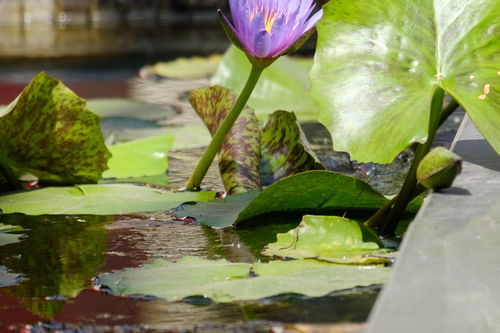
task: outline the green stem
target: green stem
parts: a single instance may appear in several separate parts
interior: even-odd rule
[[[442,111],[441,114],[440,121],[439,125],[442,125],[454,111],[460,107],[460,106],[457,101],[453,99]]]
[[[367,220],[364,224],[374,230],[376,230],[383,227],[383,226],[388,214],[396,201],[397,196],[389,201]],[[414,192],[411,197],[410,201],[426,191],[427,190],[422,184],[418,184]]]
[[[245,106],[259,79],[262,73],[264,68],[252,66],[251,72],[245,85],[235,104],[230,112],[218,129],[197,165],[193,173],[185,186],[185,190],[192,191],[200,190],[200,185],[215,157],[219,151],[227,135],[233,126],[241,112]]]
[[[420,162],[430,150],[440,123],[441,118],[441,114],[444,98],[444,90],[439,87],[434,94],[431,105],[429,125],[428,136],[427,141],[423,144],[419,144],[415,153],[414,159],[401,190],[396,199],[382,230],[382,236],[388,237],[393,236],[397,226],[412,195],[415,191],[418,182],[416,176],[417,169]]]

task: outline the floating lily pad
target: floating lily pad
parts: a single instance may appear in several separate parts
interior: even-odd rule
[[[59,81],[48,76],[44,73],[39,73],[15,101],[4,110],[4,114],[0,119],[0,129],[3,139],[0,145],[0,161],[4,170],[8,170],[9,176],[17,178],[25,174],[31,174],[41,180],[59,183],[95,183],[100,179],[103,171],[107,169],[107,162],[110,157],[110,153],[105,146],[99,126],[100,120],[98,116],[90,112],[86,106],[85,100],[81,99]]]
[[[337,210],[376,210],[385,204],[389,200],[367,183],[362,180],[335,172],[325,171],[309,171],[282,179],[258,194],[240,195],[232,199],[218,200],[213,202],[191,206],[184,205],[181,209],[173,213],[177,215],[197,217],[197,222],[213,227],[226,227],[244,222],[260,215],[277,212],[286,212],[313,213],[317,214],[331,212]],[[217,213],[226,209],[225,217]],[[214,216],[209,215],[213,212]]]
[[[159,121],[174,115],[175,111],[170,111],[160,106],[130,99],[114,98],[104,98],[100,99],[89,99],[87,103],[88,108],[93,112],[99,115],[103,118],[130,118],[151,121]]]
[[[227,135],[218,154],[220,172],[225,188],[228,193],[240,193],[256,189],[260,189],[260,177],[259,173],[260,157],[260,133],[258,125],[258,121],[254,113],[250,108],[246,107],[241,113],[230,131]],[[219,85],[207,88],[193,91],[190,97],[190,101],[193,107],[200,117],[204,122],[212,135],[214,135],[231,110],[237,99],[237,95],[232,91]]]
[[[310,84],[307,69],[302,65],[298,65],[288,57],[283,56],[265,70],[260,79],[247,104],[256,111],[257,116],[261,116],[269,114],[277,110],[289,110],[295,112],[297,116],[300,120],[316,120],[317,116],[317,107],[309,92]],[[245,54],[233,45],[225,54],[217,71],[212,80],[212,84],[220,85],[240,93],[247,79],[251,66]]]
[[[16,285],[20,279],[20,275],[9,272],[6,267],[2,266],[0,266],[0,288]]]
[[[387,258],[375,256],[378,254],[386,253],[388,251],[381,248],[384,246],[375,233],[370,229],[355,221],[336,216],[318,216],[306,215],[298,227],[287,232],[277,235],[277,242],[268,245],[263,254],[270,256],[274,256],[303,259],[308,258],[314,258],[331,262],[347,264],[374,264],[387,262]]]
[[[168,167],[168,152],[173,142],[173,136],[167,134],[133,141],[112,146],[109,148],[113,155],[108,163],[109,169],[103,174],[103,178],[126,178],[152,176],[164,174]]]
[[[185,217],[193,218],[199,223],[216,228],[222,228],[231,226],[235,221],[239,213],[251,202],[259,195],[260,191],[250,191],[243,193],[230,195],[223,199],[216,199],[211,202],[198,203],[194,202],[183,204],[178,207],[173,211],[174,215],[180,218]]]
[[[500,152],[500,70],[498,18],[500,14],[500,2],[496,0],[422,1],[381,0],[375,3],[370,0],[334,0],[325,5],[323,19],[317,24],[318,44],[311,76],[313,85],[312,93],[318,103],[320,111],[320,121],[330,130],[336,150],[349,152],[354,161],[389,163],[403,150],[415,142],[423,143],[427,140],[428,134],[431,101],[437,88],[442,88],[456,99],[465,109],[477,127],[495,149]]]
[[[231,263],[224,260],[214,261],[191,257],[187,257],[176,263],[158,260],[152,264],[107,275],[101,275],[98,282],[110,288],[115,295],[135,295],[140,294],[164,298],[168,301],[178,301],[191,296],[200,296],[212,299],[217,302],[228,302],[242,300],[254,300],[282,294],[292,293],[315,297],[322,296],[335,291],[348,289],[359,286],[367,286],[386,282],[389,276],[389,269],[382,266],[364,266],[338,265],[307,260],[287,261],[274,261],[265,264],[257,263],[251,264]],[[255,275],[251,277],[250,268]]]
[[[0,196],[0,205],[5,213],[23,213],[29,215],[68,215],[72,214],[77,215],[117,215],[141,212],[166,210],[176,207],[182,202],[193,201],[211,201],[216,195],[212,192],[173,192],[145,186],[140,186],[129,184],[110,184],[108,185],[82,185],[70,187],[57,187]]]
[[[193,79],[211,76],[217,69],[221,60],[221,55],[213,55],[209,57],[202,57],[180,58],[167,62],[160,62],[146,68],[148,71],[154,74],[169,78],[184,79]]]

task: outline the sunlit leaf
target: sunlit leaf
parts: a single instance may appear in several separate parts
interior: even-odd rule
[[[107,168],[107,161],[111,155],[104,145],[103,138],[99,126],[99,117],[89,111],[84,100],[80,98],[67,88],[59,81],[42,73],[37,75],[21,94],[6,110],[7,114],[0,118],[0,131],[2,138],[0,145],[0,160],[3,168],[9,170],[16,178],[25,174],[31,174],[41,180],[60,183],[93,183],[99,180],[103,171]]]
[[[112,146],[109,149],[113,155],[108,164],[109,169],[103,173],[103,178],[127,178],[159,175],[166,172],[168,165],[168,160],[167,156],[173,141],[173,136],[167,134],[133,141]]]
[[[298,227],[287,232],[277,235],[277,242],[269,244],[263,253],[269,256],[276,256],[302,259],[307,258],[314,258],[330,262],[341,263],[371,264],[387,262],[387,258],[373,256],[388,251],[380,249],[383,245],[376,235],[370,229],[355,221],[336,216],[318,216],[306,215]]]
[[[30,215],[88,214],[93,215],[115,215],[141,212],[166,210],[176,207],[182,202],[193,201],[211,201],[214,197],[214,192],[189,192],[177,193],[145,186],[138,186],[130,184],[110,184],[108,185],[84,185],[69,187],[57,187],[0,196],[0,205],[5,213],[22,213]]]
[[[258,83],[249,100],[248,105],[253,108],[258,116],[266,115],[278,110],[287,110],[295,112],[297,116],[300,120],[315,120],[317,113],[317,106],[310,96],[308,91],[310,86],[307,70],[304,65],[297,64],[288,57],[283,56],[264,71]],[[217,84],[233,90],[240,93],[247,79],[251,65],[244,53],[233,45],[225,54],[217,71],[212,80],[212,84]]]
[[[141,294],[164,298],[168,301],[178,301],[190,296],[202,296],[218,302],[228,302],[240,300],[254,300],[276,295],[292,293],[315,297],[325,295],[335,291],[348,289],[358,286],[367,286],[386,282],[389,274],[389,269],[382,266],[367,266],[363,267],[346,265],[338,265],[313,261],[300,260],[283,262],[279,260],[264,264],[258,263],[251,264],[231,263],[223,260],[213,261],[191,257],[187,257],[175,263],[158,260],[152,264],[107,275],[101,275],[98,282],[110,288],[115,295],[134,295]],[[252,277],[250,273],[250,268],[256,276]]]
[[[260,132],[258,126],[258,122],[253,111],[249,108],[245,108],[240,115],[225,140],[219,153],[219,163],[220,171],[227,193],[240,193],[255,189],[260,189],[260,178],[259,174],[260,154]],[[232,91],[220,86],[214,86],[209,88],[196,90],[192,92],[190,99],[191,103],[208,128],[212,135],[216,132],[219,127],[231,110],[237,99],[237,95]]]
[[[417,1],[383,0],[375,2],[368,0],[336,0],[326,4],[323,18],[317,27],[319,37],[315,63],[311,73],[313,85],[313,94],[320,107],[320,120],[329,130],[332,135],[335,149],[349,152],[354,160],[388,163],[401,151],[414,142],[425,142],[428,135],[429,111],[434,91],[440,86],[458,101],[466,110],[477,127],[496,150],[500,153],[500,58],[497,53],[500,42],[500,2],[496,0],[474,0],[452,1],[435,0]]]
[[[319,170],[326,169],[320,163],[312,150],[308,146],[307,140],[298,123],[294,113],[283,111],[276,111],[271,115],[261,131],[261,161],[260,172],[262,185],[269,185],[284,177],[298,173],[313,170]]]
[[[173,213],[179,216],[191,216],[197,218],[198,222],[209,226],[221,228],[247,221],[264,214],[279,212],[314,213],[327,213],[337,210],[376,210],[385,204],[389,200],[363,180],[330,171],[310,171],[285,178],[275,183],[260,193],[255,192],[245,195],[239,195],[222,200],[194,205],[184,205]]]

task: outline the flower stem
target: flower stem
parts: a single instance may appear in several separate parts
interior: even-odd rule
[[[185,187],[185,190],[192,191],[200,190],[200,185],[215,157],[219,151],[227,135],[233,126],[241,112],[245,106],[259,79],[262,73],[264,68],[253,65],[246,83],[242,91],[232,109],[214,135],[209,145],[200,159],[193,173],[189,179]]]
[[[414,159],[401,190],[397,197],[384,225],[382,232],[382,236],[388,237],[393,236],[397,226],[402,216],[407,205],[411,199],[412,195],[415,191],[418,182],[416,176],[418,166],[421,161],[430,150],[440,123],[442,106],[443,106],[444,96],[444,91],[442,88],[438,87],[435,92],[432,100],[430,114],[428,136],[427,141],[423,144],[419,144],[415,153]]]

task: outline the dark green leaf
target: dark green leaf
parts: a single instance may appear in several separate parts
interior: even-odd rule
[[[315,297],[322,296],[332,292],[356,287],[383,283],[387,281],[390,269],[382,266],[366,266],[362,268],[356,266],[331,264],[316,261],[300,260],[283,262],[279,260],[264,264],[258,263],[253,264],[231,263],[223,260],[213,261],[192,257],[188,257],[174,263],[158,260],[152,264],[107,275],[100,275],[99,282],[111,288],[114,294],[121,295],[135,295],[139,294],[155,296],[164,298],[168,301],[178,301],[190,296],[202,296],[218,302],[228,302],[240,300],[254,300],[277,295],[291,293]],[[250,267],[257,276],[250,278]]]
[[[321,165],[313,152],[308,145],[307,140],[298,123],[294,113],[283,111],[275,111],[269,118],[267,122],[261,131],[261,161],[260,168],[261,182],[263,186],[271,184],[284,177],[298,173],[313,170],[324,170],[325,168]]]
[[[240,193],[260,188],[259,163],[260,165],[260,132],[258,126],[258,122],[253,111],[246,107],[242,112],[231,130],[228,134],[219,153],[219,166],[223,182],[228,193]],[[237,97],[235,93],[230,90],[220,86],[214,86],[209,88],[196,90],[192,92],[190,99],[191,103],[208,128],[212,135],[216,132],[219,127],[231,110],[236,101]]]
[[[387,262],[388,258],[372,256],[377,254],[386,253],[386,250],[382,250],[383,244],[374,233],[370,229],[355,221],[335,216],[318,216],[306,215],[299,226],[286,233],[278,234],[277,238],[277,242],[271,244],[263,251],[264,255],[303,259],[308,258],[313,258],[331,262],[347,264],[370,264]]]
[[[3,138],[0,144],[0,160],[3,168],[9,170],[16,178],[30,173],[40,180],[61,183],[93,183],[99,180],[103,171],[107,169],[107,162],[111,155],[104,145],[103,139],[99,126],[100,118],[89,111],[84,101],[67,88],[59,81],[42,73],[37,75],[21,94],[6,110],[7,114],[0,118],[0,132]]]
[[[112,184],[108,185],[83,185],[71,187],[65,187],[49,188],[0,196],[0,205],[5,213],[23,213],[29,215],[68,215],[72,214],[77,215],[87,214],[92,215],[116,215],[152,211],[159,211],[171,209],[183,202],[194,201],[211,201],[214,197],[214,192],[172,192],[144,186],[138,186],[130,184]]]
[[[272,185],[262,192],[253,192],[243,195],[231,196],[223,200],[217,200],[213,202],[191,206],[185,205],[174,213],[179,216],[190,216],[196,218],[198,222],[210,226],[219,228],[231,226],[234,222],[240,223],[261,215],[277,212],[316,213],[327,213],[336,210],[374,210],[384,205],[389,200],[370,185],[362,180],[334,172],[324,171],[310,171],[285,178]]]
[[[354,160],[388,163],[401,151],[414,142],[426,142],[428,134],[429,110],[434,92],[439,86],[453,96],[466,110],[478,128],[497,151],[500,152],[500,58],[497,53],[500,42],[500,2],[496,0],[466,0],[453,2],[437,0],[415,1],[383,0],[375,2],[368,0],[337,0],[326,4],[323,18],[317,26],[319,37],[315,63],[311,73],[313,85],[313,94],[320,107],[320,120],[330,130],[336,150],[348,151]]]

